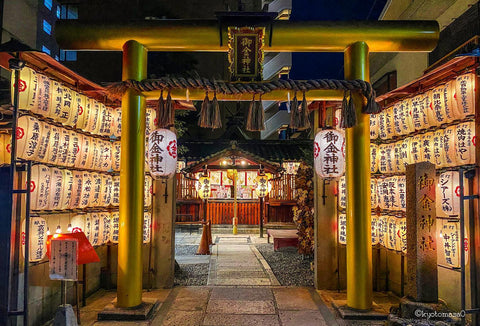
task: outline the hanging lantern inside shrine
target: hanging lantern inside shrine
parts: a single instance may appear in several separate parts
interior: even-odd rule
[[[444,264],[454,267],[460,267],[460,236],[460,227],[458,222],[443,220],[442,223],[440,233],[440,250],[441,254],[440,258]],[[465,256],[468,257],[468,252],[465,252]]]
[[[387,220],[387,240],[386,245],[387,249],[396,250],[397,246],[397,218],[392,216],[389,216]]]
[[[407,252],[407,225],[406,218],[397,218],[397,225],[396,230],[397,228],[397,234],[398,238],[397,239],[397,243],[398,245],[396,251],[400,251],[404,254],[408,253]]]
[[[339,184],[338,182],[339,187],[338,204],[340,208],[345,209],[346,207],[346,200],[347,202],[346,193],[346,178],[347,177],[343,176],[339,179]]]
[[[145,118],[146,122],[145,129],[146,136],[149,137],[150,133],[155,129],[156,123],[156,113],[154,109],[148,108],[147,107],[145,114]]]
[[[385,247],[387,247],[388,235],[388,222],[389,216],[381,215],[378,219],[377,225],[379,244]]]
[[[86,214],[78,214],[80,215],[76,215],[71,219],[70,223],[71,227],[71,233],[75,233],[84,232],[85,234],[85,220]]]
[[[152,205],[153,185],[153,181],[151,177],[147,175],[146,174],[144,181],[144,205],[145,207],[149,207]]]
[[[119,171],[120,169],[121,149],[121,142],[119,141],[115,141],[112,145],[112,169],[115,171]]]
[[[372,210],[376,208],[378,206],[377,187],[377,179],[373,178],[371,178],[371,208]]]
[[[392,138],[395,134],[394,117],[393,111],[393,107],[391,107],[384,110],[385,114],[385,130],[386,138],[388,139]]]
[[[49,203],[50,187],[50,178],[51,180],[50,168],[44,165],[33,165],[31,171],[31,180],[30,184],[31,200],[31,210],[41,210],[46,209]]]
[[[443,85],[443,101],[446,115],[449,121],[453,121],[453,120],[457,119],[456,112],[457,114],[457,105],[455,97],[454,98],[455,92],[455,80],[452,80]]]
[[[101,174],[97,173],[91,173],[93,184],[91,195],[90,198],[89,206],[95,207],[100,206],[101,195],[102,187],[102,178]]]
[[[121,137],[121,108],[115,108],[113,109],[112,110],[112,132],[114,136],[118,138]]]
[[[436,168],[440,168],[445,166],[445,162],[444,141],[444,131],[445,130],[441,129],[434,132],[432,140],[433,144],[433,161],[432,161],[436,166]]]
[[[460,196],[459,175],[459,171],[448,171],[440,174],[438,181],[438,194],[441,199],[441,208],[444,213],[449,216],[454,215],[458,215],[460,211]]]
[[[86,131],[93,133],[98,133],[98,131],[100,123],[99,123],[101,118],[100,113],[101,115],[101,104],[97,101],[93,99],[89,99],[89,116],[86,128]]]
[[[78,118],[77,121],[76,127],[84,131],[87,131],[87,127],[89,122],[90,114],[90,107],[91,103],[89,98],[86,96],[82,94],[80,94],[76,101],[77,101]]]
[[[46,245],[47,235],[46,233],[47,227],[45,219],[41,217],[30,217],[29,239],[29,262],[36,262],[41,261],[44,257],[46,253]],[[21,235],[22,253],[25,258],[25,246],[26,242],[25,233],[25,218],[22,222],[21,230]]]
[[[100,213],[94,212],[92,213],[91,214],[91,232],[90,241],[92,245],[92,246],[96,246],[101,245],[100,232]]]
[[[421,145],[421,140],[420,135],[416,135],[412,137],[411,136],[410,147],[410,161],[413,165],[414,164],[421,162],[423,157],[423,152],[422,154],[423,149]]]
[[[115,206],[119,206],[120,200],[120,176],[115,176],[113,177],[112,194],[112,205]]]
[[[430,109],[432,109],[434,113],[436,119],[439,125],[453,121],[453,116],[447,112],[447,108],[445,103],[445,99],[444,92],[445,88],[443,85],[435,88],[430,91],[429,94]]]
[[[105,244],[109,242],[110,241],[111,233],[111,214],[108,212],[102,212],[99,214],[100,222],[100,226],[99,243],[101,244]]]
[[[255,188],[256,193],[259,198],[262,198],[268,195],[268,194],[271,190],[271,185],[266,175],[261,173],[256,179],[256,190]]]
[[[70,204],[72,196],[73,185],[74,181],[74,177],[72,171],[63,168],[62,173],[62,192],[60,201],[60,205],[59,209],[63,210],[68,208]]]
[[[68,209],[72,209],[79,208],[82,193],[83,185],[83,173],[82,171],[74,170],[73,172],[72,170],[73,176],[73,180],[71,197]]]
[[[198,194],[201,199],[207,199],[210,197],[211,191],[210,178],[206,175],[201,177],[200,177],[197,183],[197,190]]]
[[[435,164],[434,151],[433,141],[434,133],[430,132],[420,135],[420,145],[422,149],[421,161],[426,161]]]
[[[167,129],[156,129],[150,133],[148,140],[148,164],[150,171],[150,173],[154,179],[164,178],[168,178],[174,175],[175,173],[177,158],[177,141],[175,133]]]
[[[384,110],[378,114],[378,136],[382,139],[387,139],[386,122],[386,111]]]
[[[463,119],[466,117],[475,113],[475,85],[476,75],[472,73],[457,76],[455,84],[455,94],[457,114],[456,113],[457,119]]]
[[[456,125],[455,130],[455,141],[456,163],[460,165],[475,164],[475,148],[476,144],[475,129],[475,122],[471,121]]]
[[[102,104],[101,107],[101,117],[100,119],[98,132],[100,135],[107,136],[111,136],[112,134],[112,121],[114,117],[113,116],[113,109]]]
[[[398,209],[404,211],[406,211],[406,201],[407,203],[406,196],[406,177],[407,176],[403,175],[402,176],[398,176],[397,183],[398,201],[399,199],[398,205]]]
[[[345,245],[346,243],[347,231],[346,214],[340,214],[338,220],[338,242],[341,244]]]
[[[100,206],[108,206],[111,204],[112,200],[112,194],[113,180],[112,176],[103,174],[101,176],[102,181],[100,197]]]
[[[411,103],[412,119],[415,130],[420,130],[428,128],[428,120],[426,108],[427,103],[424,102],[429,99],[422,94],[419,95],[411,98]]]
[[[89,207],[93,198],[93,186],[94,181],[93,178],[92,173],[87,172],[83,172],[82,179],[82,186],[80,202],[78,207],[81,208]]]
[[[334,177],[339,177],[344,174],[345,168],[345,155],[344,150],[345,144],[345,140],[343,131],[337,130],[323,130],[316,134],[314,145],[314,163],[316,172],[321,178]]]

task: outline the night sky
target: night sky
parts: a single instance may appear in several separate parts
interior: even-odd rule
[[[292,0],[292,13],[290,19],[292,21],[321,20],[325,21],[330,20],[342,20],[346,21],[351,20],[377,20],[385,5],[388,0],[364,0],[360,1],[344,0]],[[290,74],[290,79],[319,79],[324,78],[339,79],[343,79],[343,53],[292,53],[292,68]]]

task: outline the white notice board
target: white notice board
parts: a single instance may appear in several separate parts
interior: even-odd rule
[[[50,279],[55,280],[65,280],[76,281],[78,277],[77,276],[77,252],[78,244],[77,240],[73,239],[51,239],[51,258],[49,264],[49,269]]]

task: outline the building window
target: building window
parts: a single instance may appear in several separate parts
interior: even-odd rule
[[[49,50],[46,46],[42,46],[42,52],[46,53],[50,55],[51,53],[50,48]]]
[[[60,50],[60,61],[77,61],[77,51],[72,51]]]
[[[47,9],[48,7],[48,10],[51,10],[52,8],[52,0],[44,0],[44,4]]]
[[[59,20],[61,17],[61,10],[60,6],[57,6],[56,12],[56,16]]]
[[[49,23],[45,20],[43,20],[43,30],[49,35],[51,35],[52,27],[50,23]]]
[[[73,5],[62,5],[61,8],[60,18],[63,19],[78,19],[78,7]]]

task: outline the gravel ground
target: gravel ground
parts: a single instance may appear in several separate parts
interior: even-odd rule
[[[180,270],[177,269],[175,272],[174,285],[177,286],[198,286],[207,285],[208,277],[209,264],[182,264],[178,266],[180,266]]]
[[[313,260],[313,258],[305,258],[297,252],[297,249],[291,247],[281,248],[275,252],[273,248],[273,244],[257,244],[256,247],[270,266],[274,274],[282,286],[314,286],[313,279],[313,272],[310,268],[310,264]]]
[[[179,264],[180,269],[176,268],[174,277],[174,286],[196,286],[207,285],[208,276],[209,264]],[[178,243],[175,247],[175,256],[188,256],[195,255],[198,249],[198,245],[178,245]]]
[[[178,256],[184,256],[195,255],[197,251],[198,247],[198,245],[180,245],[176,244],[175,249],[175,255]]]

